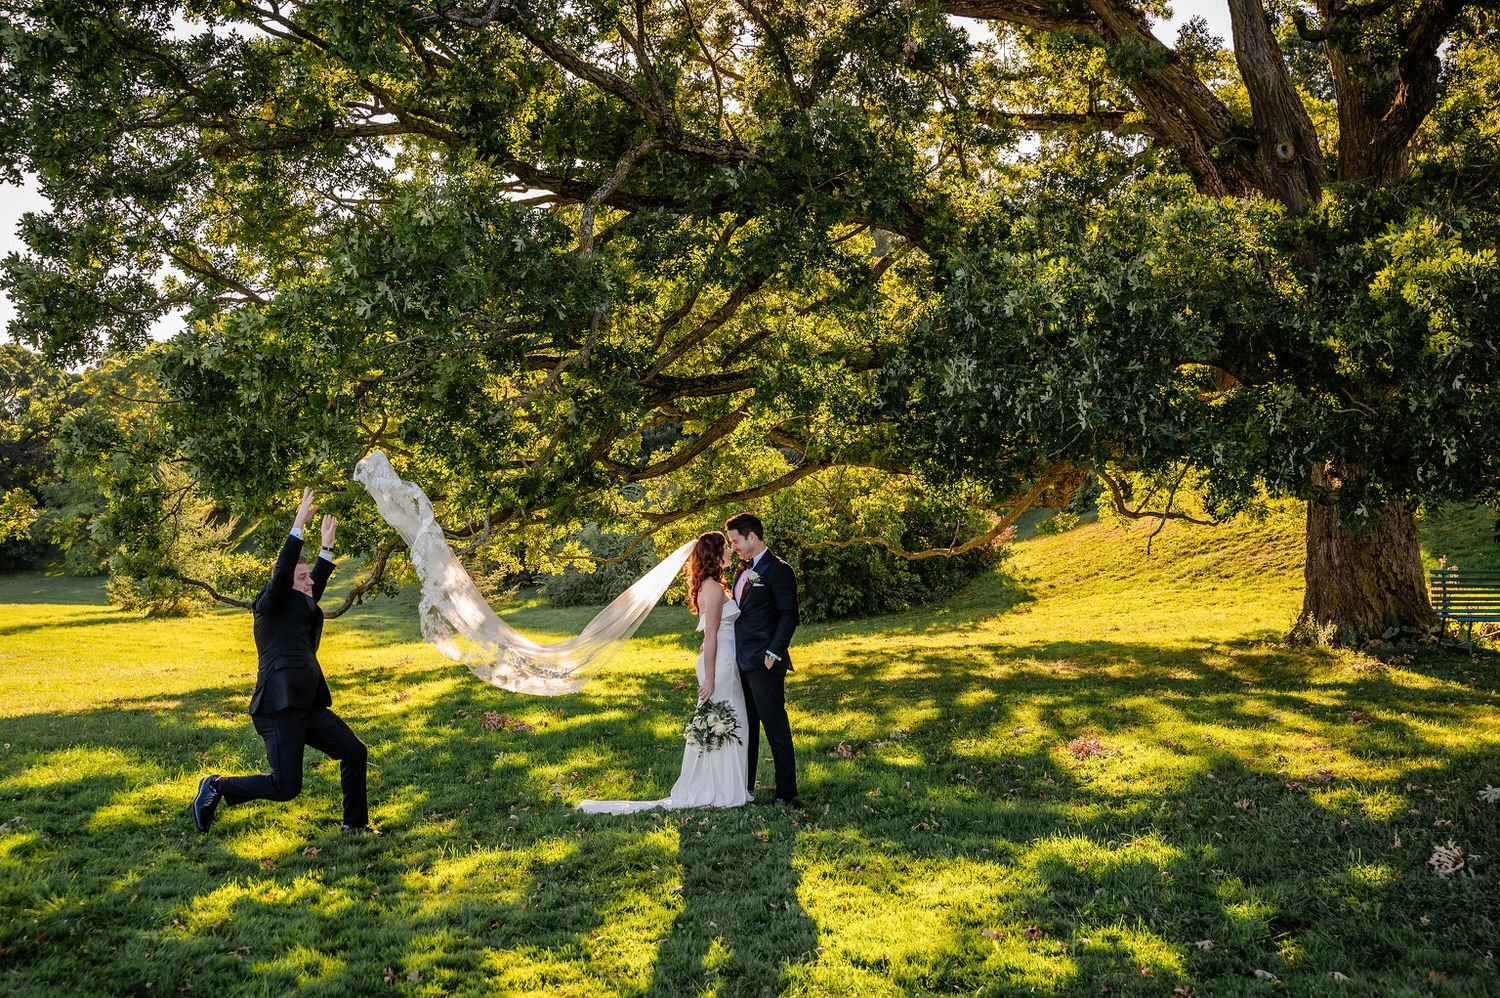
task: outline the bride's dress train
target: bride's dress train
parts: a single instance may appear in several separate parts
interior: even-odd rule
[[[713,702],[727,703],[734,712],[740,741],[728,741],[717,750],[704,752],[697,745],[686,744],[680,775],[667,799],[639,801],[583,801],[577,807],[583,812],[601,814],[628,814],[657,808],[674,809],[711,806],[724,808],[744,805],[752,799],[748,789],[748,759],[744,739],[756,734],[748,731],[743,691],[736,661],[734,622],[740,613],[734,600],[727,600],[718,630]],[[706,680],[704,660],[700,653],[697,665],[697,674],[700,687]],[[704,625],[700,614],[698,630],[702,632]]]
[[[382,515],[407,543],[410,561],[421,585],[419,616],[423,637],[453,660],[464,662],[479,678],[498,687],[520,693],[554,696],[577,692],[629,640],[678,575],[696,541],[683,543],[597,614],[577,636],[545,646],[525,637],[495,614],[451,548],[423,489],[399,477],[382,451],[375,450],[358,463],[354,478],[368,490]]]

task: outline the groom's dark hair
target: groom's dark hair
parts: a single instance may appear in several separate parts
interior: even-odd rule
[[[744,536],[754,535],[764,543],[764,527],[762,521],[754,515],[749,513],[738,513],[727,520],[725,524],[726,531],[734,531]]]

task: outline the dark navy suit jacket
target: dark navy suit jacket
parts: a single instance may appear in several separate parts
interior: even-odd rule
[[[259,659],[257,681],[248,712],[253,715],[270,715],[286,709],[308,709],[331,706],[331,695],[316,657],[325,618],[317,604],[335,567],[325,558],[316,559],[311,570],[314,597],[310,598],[291,587],[303,541],[289,534],[277,558],[270,582],[259,592],[253,603],[254,635]]]
[[[799,620],[799,606],[795,574],[789,565],[768,550],[759,560],[756,571],[760,579],[745,584],[739,601],[740,615],[735,622],[737,664],[743,672],[764,668],[764,656],[768,651],[780,657],[780,665],[791,671],[792,664],[788,649],[790,640]]]

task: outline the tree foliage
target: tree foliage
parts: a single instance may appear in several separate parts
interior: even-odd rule
[[[73,404],[74,377],[40,355],[18,344],[0,344],[0,570],[35,566],[49,554],[44,523],[46,506],[56,485],[54,442],[58,425]]]
[[[1203,475],[1219,515],[1265,490],[1310,498],[1310,520],[1331,516],[1330,543],[1355,546],[1351,514],[1408,525],[1413,501],[1493,496],[1493,262],[1495,36],[1485,5],[1452,0],[1303,5],[1231,0],[1232,46],[1191,21],[1170,46],[1151,31],[1161,3],[1010,0],[763,2],[396,4],[31,0],[0,14],[0,82],[13,110],[0,125],[0,164],[37,174],[54,210],[27,218],[28,253],[6,261],[4,284],[22,308],[12,334],[71,364],[141,349],[152,323],[177,310],[187,329],[161,352],[163,459],[188,471],[228,514],[258,523],[300,481],[339,491],[360,454],[381,446],[434,494],[455,541],[567,561],[582,523],[627,524],[668,543],[722,512],[840,469],[868,469],[871,490],[939,484],[968,496],[970,524],[989,533],[1035,502],[1059,505],[1087,474]],[[355,548],[384,557],[390,540],[348,495],[333,499]],[[1316,614],[1423,617],[1426,597],[1389,597]],[[993,39],[975,42],[949,15],[984,19]],[[1419,572],[1413,544],[1390,538],[1406,559],[1391,579]],[[1344,589],[1387,585],[1350,573]]]

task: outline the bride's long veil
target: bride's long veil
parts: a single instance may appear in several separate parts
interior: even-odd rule
[[[576,637],[550,645],[537,644],[512,628],[494,613],[448,544],[424,491],[418,486],[397,476],[383,452],[376,450],[359,462],[353,477],[369,491],[383,517],[408,543],[411,561],[421,586],[419,612],[422,635],[450,659],[463,662],[484,681],[515,692],[550,696],[571,693],[581,688],[631,637],[676,577],[695,542],[691,541],[676,549],[599,613]]]

